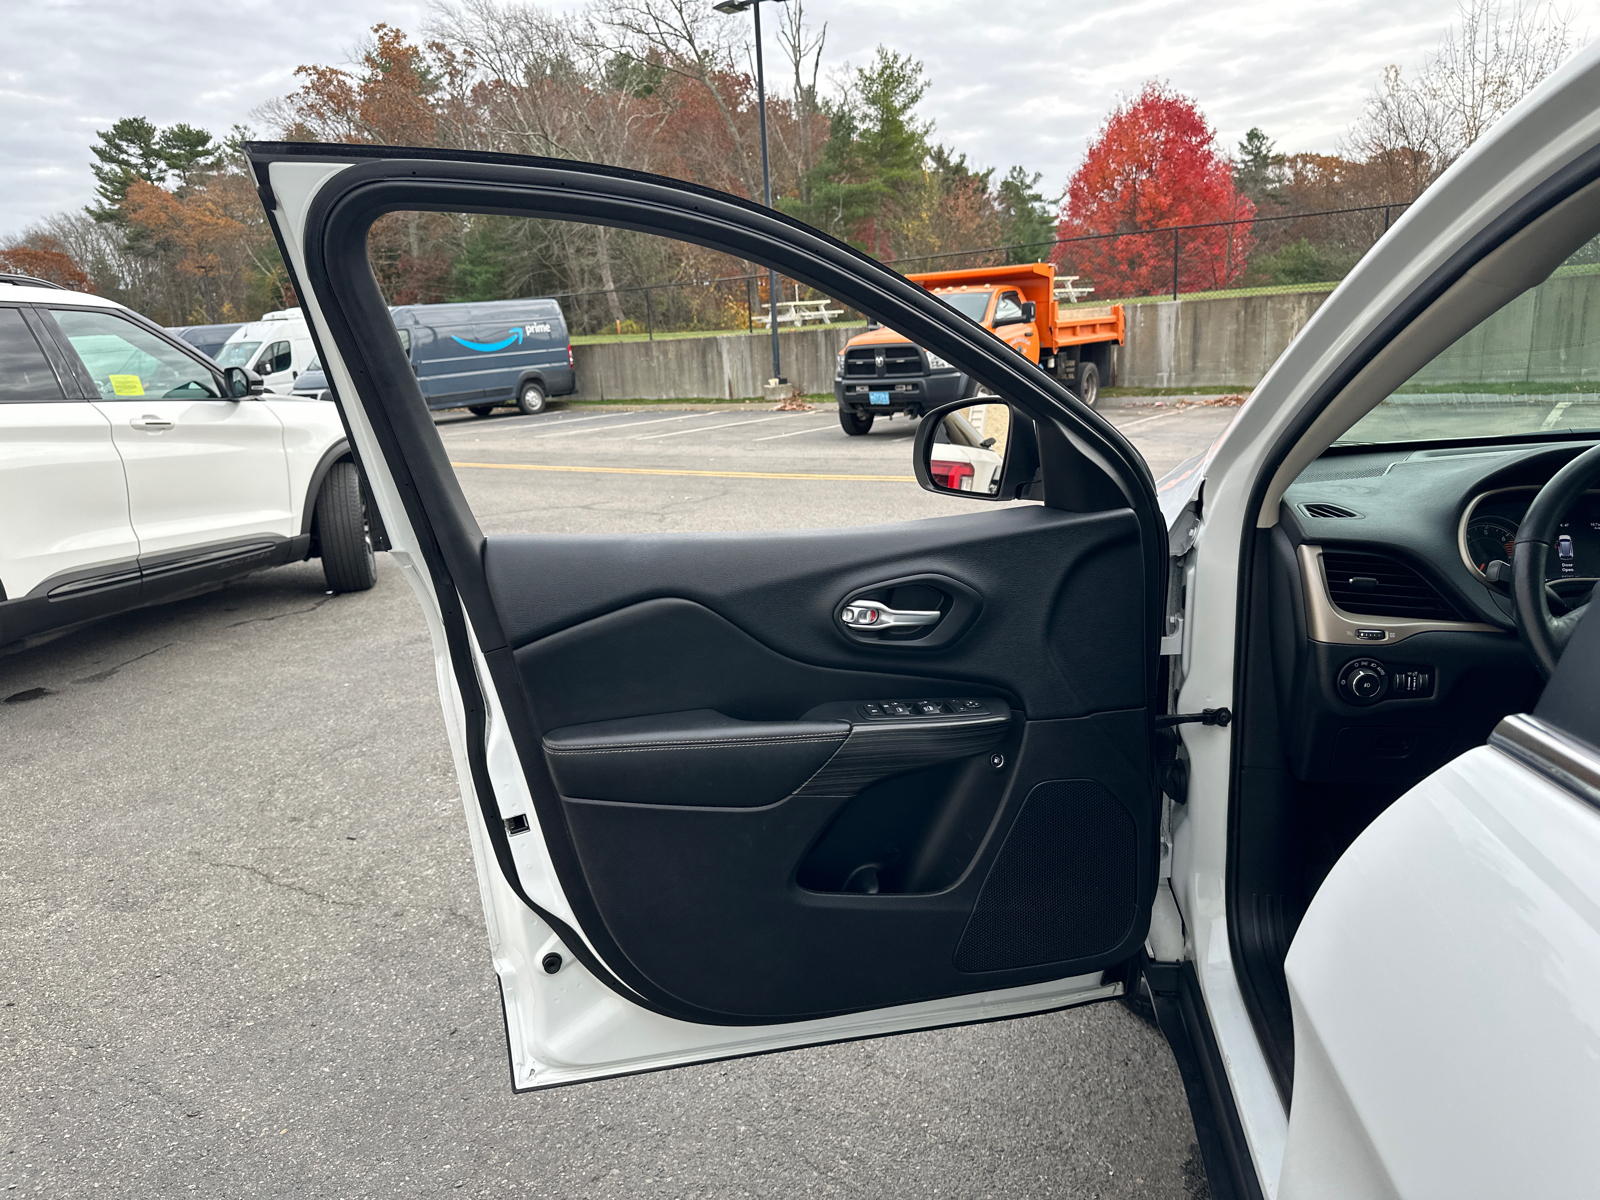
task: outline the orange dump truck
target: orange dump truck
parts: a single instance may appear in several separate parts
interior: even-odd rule
[[[1125,340],[1125,321],[1122,305],[1091,307],[1070,304],[1081,293],[1066,280],[1058,280],[1050,262],[914,274],[907,276],[970,318],[988,327],[1023,355],[1055,375],[1093,406],[1102,380],[1109,379],[1110,347]],[[867,434],[877,415],[901,412],[917,415],[938,404],[972,395],[977,386],[963,372],[885,327],[876,327],[850,340],[839,353],[834,387],[841,424],[848,434]]]

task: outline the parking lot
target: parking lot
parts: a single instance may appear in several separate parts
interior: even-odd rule
[[[103,621],[0,658],[7,810],[0,834],[0,1053],[0,1191],[49,1196],[744,1196],[1165,1197],[1206,1195],[1183,1091],[1165,1041],[1119,1005],[715,1064],[522,1096],[510,1094],[501,1019],[426,634],[411,591],[384,557],[373,592],[327,596],[317,562],[265,571],[220,591]],[[440,417],[442,438],[484,529],[589,533],[831,526],[972,511],[967,502],[928,495],[910,481],[911,423],[899,419],[849,439],[829,407],[798,414],[723,407],[555,410],[538,416]],[[1211,442],[1235,408],[1129,405],[1105,410],[1161,472]]]

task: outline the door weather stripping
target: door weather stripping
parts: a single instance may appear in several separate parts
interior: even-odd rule
[[[859,601],[845,605],[839,612],[840,621],[852,629],[873,630],[892,627],[922,627],[937,623],[943,615],[939,610],[923,611],[895,610],[880,604]]]

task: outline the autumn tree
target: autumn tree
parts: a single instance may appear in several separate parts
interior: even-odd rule
[[[1194,101],[1153,80],[1135,97],[1117,106],[1092,140],[1081,165],[1070,180],[1058,233],[1062,239],[1083,239],[1059,247],[1054,256],[1060,266],[1091,281],[1101,297],[1156,294],[1173,289],[1188,291],[1225,287],[1243,272],[1252,242],[1250,226],[1256,207],[1235,185],[1232,163],[1216,146],[1214,133]],[[1237,223],[1167,235],[1134,232],[1215,222]]]
[[[1573,16],[1545,0],[1513,0],[1508,8],[1501,0],[1464,0],[1432,59],[1409,77],[1397,65],[1390,65],[1346,139],[1345,155],[1382,169],[1387,201],[1409,201],[1422,191],[1508,111],[1573,52],[1576,42]]]
[[[92,291],[90,277],[58,238],[41,231],[26,234],[0,249],[0,271],[22,274],[50,282],[71,290]]]

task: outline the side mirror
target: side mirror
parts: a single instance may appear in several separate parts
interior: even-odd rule
[[[264,380],[255,372],[245,367],[232,366],[225,369],[225,378],[228,395],[232,398],[238,399],[261,396],[265,391]]]
[[[980,397],[956,402],[929,410],[918,425],[913,444],[915,478],[928,491],[971,499],[998,501],[1032,498],[1040,466],[1033,421],[996,398]]]
[[[1032,301],[1025,301],[1022,305],[1022,320],[1025,322],[1033,322],[1036,318],[1036,302]]]

